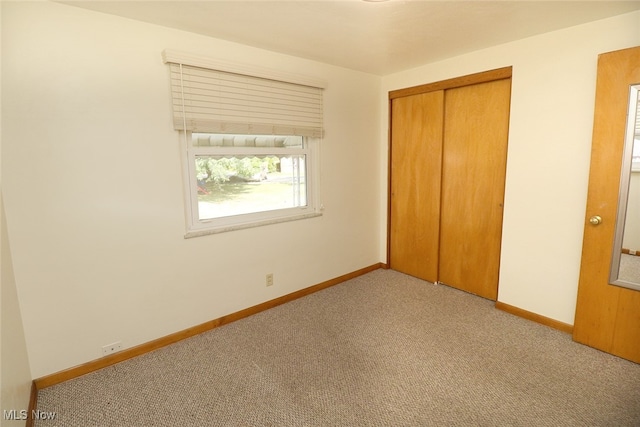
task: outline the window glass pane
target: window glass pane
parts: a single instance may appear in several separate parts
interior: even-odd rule
[[[306,156],[300,155],[230,156],[219,156],[197,155],[195,159],[198,201],[198,218],[203,220],[243,214],[306,206],[307,202]]]

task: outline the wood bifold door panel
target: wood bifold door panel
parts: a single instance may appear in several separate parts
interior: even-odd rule
[[[391,127],[389,228],[388,260],[391,268],[431,282],[440,282],[494,300],[497,296],[509,116],[511,83],[511,67],[390,93]]]
[[[608,284],[613,246],[625,133],[630,85],[640,83],[640,46],[599,55],[598,64],[591,162],[579,283],[573,337],[576,341],[635,362],[640,363],[640,291],[625,288]],[[602,217],[602,223],[595,227],[588,219],[596,215]]]

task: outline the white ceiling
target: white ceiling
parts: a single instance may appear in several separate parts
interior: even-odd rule
[[[640,9],[640,1],[473,1],[391,0],[384,2],[370,2],[359,0],[219,1],[215,0],[201,1],[180,0],[176,1],[105,0],[62,2],[84,8],[201,34],[375,74],[385,75],[495,45]]]

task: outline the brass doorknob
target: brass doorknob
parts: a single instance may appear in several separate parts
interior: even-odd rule
[[[601,224],[602,220],[602,218],[598,215],[594,215],[596,216],[592,216],[589,220],[590,223],[595,226]]]

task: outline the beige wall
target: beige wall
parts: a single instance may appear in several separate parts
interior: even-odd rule
[[[380,246],[384,239],[378,228],[380,196],[376,184],[379,180],[379,130],[370,124],[379,122],[379,77],[197,35],[48,2],[4,2],[2,32],[13,41],[3,51],[4,186],[6,211],[17,285],[33,377],[39,377],[98,358],[101,346],[120,340],[125,349],[380,262]],[[184,240],[185,227],[178,134],[172,129],[168,70],[160,55],[166,48],[323,79],[329,83],[325,93],[325,136],[321,148],[321,201],[325,209],[322,217]],[[275,286],[265,287],[265,274],[274,273]]]
[[[502,45],[388,76],[383,78],[383,96],[392,90],[507,66],[513,66],[512,95],[499,294],[499,301],[573,325],[579,271],[586,198],[595,91],[596,61],[599,53],[640,45],[640,11]],[[381,151],[383,161],[381,168],[386,162],[386,151]]]
[[[0,276],[1,284],[0,301],[1,305],[0,334],[0,382],[1,386],[0,425],[4,427],[24,425],[26,421],[13,421],[4,419],[4,411],[15,410],[19,412],[28,409],[32,377],[31,375],[18,297],[16,291],[16,285],[12,267],[11,253],[4,214],[4,205],[0,194],[0,229],[1,247]],[[23,414],[19,413],[17,418],[21,418]]]
[[[31,375],[19,303],[17,296],[15,280],[5,218],[5,212],[2,191],[2,119],[0,116],[0,426],[5,427],[25,425],[25,421],[5,420],[4,411],[18,410],[19,418],[23,415],[20,411],[27,410],[29,401],[31,382]],[[2,55],[0,55],[0,81],[2,77]],[[0,84],[0,100],[2,95],[2,88]],[[0,46],[3,39],[0,32]],[[0,21],[2,16],[2,11],[0,7]]]

